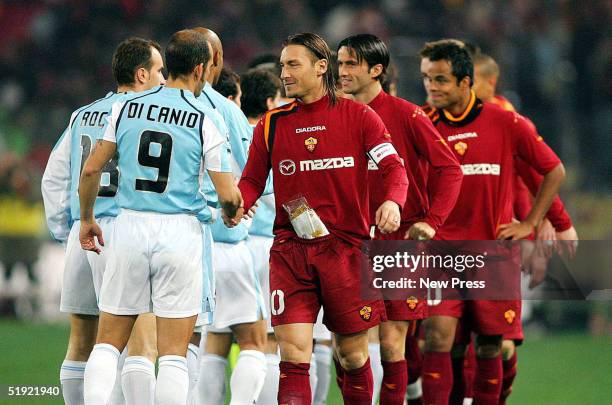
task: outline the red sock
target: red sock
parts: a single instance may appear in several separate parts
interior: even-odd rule
[[[480,405],[498,405],[500,399],[501,387],[502,386],[501,381],[503,376],[501,354],[495,358],[485,359],[477,358],[477,367],[474,388],[474,403]]]
[[[294,363],[281,361],[279,365],[280,370],[279,389],[277,399],[279,405],[310,405],[312,400],[309,378],[309,373],[310,363]]]
[[[464,365],[464,357],[459,357],[457,358],[451,358],[452,367],[453,375],[453,383],[450,395],[449,405],[462,405],[465,397],[466,397],[465,392]]]
[[[379,403],[387,405],[402,405],[403,403],[406,391],[408,378],[407,373],[406,360],[400,360],[402,361],[392,362],[382,361],[382,365],[384,373],[382,382]]]
[[[517,374],[517,354],[515,349],[513,356],[509,359],[502,362],[503,371],[502,388],[500,398],[499,405],[506,405],[506,400],[512,392],[512,385],[515,378]]]
[[[418,345],[418,338],[414,336],[408,336],[406,340],[405,351],[405,357],[407,361],[408,385],[416,382],[421,375],[422,371],[423,355]]]
[[[423,388],[423,403],[427,405],[448,405],[453,379],[450,352],[425,352],[423,364],[423,378],[422,382]]]
[[[470,343],[466,353],[463,371],[464,387],[464,392],[465,398],[474,398],[474,382],[476,370],[476,357],[474,345],[473,343]]]
[[[373,393],[373,377],[369,357],[365,364],[361,368],[352,370],[344,370],[344,381],[342,389],[342,394],[345,405],[371,405]]]
[[[340,364],[339,360],[334,357],[333,358],[336,374],[336,381],[338,386],[341,391],[344,383],[344,370]]]

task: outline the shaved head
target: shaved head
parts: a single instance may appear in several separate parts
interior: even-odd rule
[[[201,27],[197,27],[192,29],[201,34],[205,37],[207,41],[210,45],[212,52],[212,65],[208,72],[207,77],[207,81],[213,85],[217,83],[219,79],[223,66],[223,50],[221,41],[217,34],[212,30],[207,28]]]

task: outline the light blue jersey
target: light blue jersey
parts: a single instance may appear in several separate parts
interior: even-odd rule
[[[134,210],[171,214],[178,213],[198,214],[206,208],[206,201],[200,190],[200,180],[205,170],[221,172],[228,168],[229,150],[226,140],[209,116],[213,113],[187,90],[164,87],[158,87],[153,90],[126,98],[113,104],[110,119],[104,133],[104,141],[117,142],[118,164],[121,175],[116,200],[119,207]]]
[[[252,128],[247,119],[238,106],[213,89],[207,82],[199,99],[203,103],[218,112],[223,118],[229,132],[229,141],[231,149],[231,164],[233,175],[239,178],[245,166],[252,137]],[[216,220],[211,226],[214,241],[229,243],[236,243],[248,237],[248,230],[245,224],[242,222],[237,226],[233,228],[227,228],[221,220]],[[204,185],[204,189],[209,205],[218,208],[218,199],[211,181],[209,177],[205,175]]]
[[[48,226],[54,239],[65,242],[72,222],[80,219],[80,205],[78,191],[82,169],[96,142],[101,138],[103,127],[113,104],[126,95],[109,92],[105,97],[78,109],[71,116],[70,123],[56,144],[50,156],[43,178],[42,187]],[[116,160],[112,160],[103,168],[98,197],[95,204],[94,213],[95,218],[117,216],[118,208],[113,197],[117,191],[119,175]]]

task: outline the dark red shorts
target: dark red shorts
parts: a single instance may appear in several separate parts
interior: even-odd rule
[[[464,318],[472,332],[483,335],[504,335],[507,339],[512,339],[517,335],[517,331],[522,330],[520,314],[521,310],[521,300],[501,300],[497,301],[481,300],[471,301],[449,300],[443,300],[436,305],[429,305],[428,310],[428,316],[449,316],[457,318]],[[465,331],[461,331],[460,335],[466,336]]]
[[[295,323],[315,323],[320,307],[323,306],[324,314],[323,322],[330,331],[339,334],[349,334],[367,330],[386,320],[384,305],[382,299],[372,299],[364,300],[361,295],[361,274],[360,267],[367,263],[367,258],[359,248],[331,235],[313,240],[287,239],[279,241],[275,239],[270,252],[270,285],[272,322],[273,326]]]

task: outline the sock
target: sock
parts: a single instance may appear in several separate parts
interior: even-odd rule
[[[212,354],[204,353],[201,359],[200,366],[200,377],[198,381],[198,393],[199,404],[204,405],[223,405],[225,400],[226,392],[226,368],[228,364],[228,360],[220,356]]]
[[[122,405],[126,404],[123,392],[121,375],[127,354],[128,350],[126,346],[121,354],[118,361],[117,366],[117,372],[115,381],[113,389],[109,400],[107,405]]]
[[[333,357],[334,367],[335,365],[336,377],[336,382],[338,386],[338,387],[341,391],[344,383],[344,370],[340,364],[339,360],[335,357]]]
[[[331,374],[330,365],[331,367],[332,352],[331,348],[325,345],[320,344],[316,344],[314,350],[317,367],[317,383],[313,403],[315,405],[325,405],[327,398],[330,384]]]
[[[118,350],[113,346],[109,344],[96,344],[93,349],[88,360],[85,370],[84,379],[84,401],[89,405],[106,405],[110,397],[114,385],[117,372],[117,365],[120,354]]]
[[[296,363],[281,361],[279,365],[280,372],[279,381],[279,390],[277,399],[279,405],[309,405],[311,402],[311,392],[309,380],[309,373],[310,363]]]
[[[84,405],[84,395],[83,391],[84,381],[84,377],[86,362],[68,360],[64,360],[61,366],[60,373],[60,379],[64,401],[66,405]]]
[[[464,388],[464,392],[465,398],[473,399],[474,395],[474,382],[476,370],[476,357],[474,345],[472,342],[468,347],[465,358],[463,369]]]
[[[275,404],[277,400],[279,384],[279,378],[280,372],[279,367],[280,357],[276,354],[266,354],[267,370],[262,390],[257,401],[257,405]]]
[[[517,354],[516,349],[511,358],[502,362],[503,373],[502,388],[500,398],[499,405],[505,405],[508,397],[512,391],[512,385],[515,378],[517,374]]]
[[[311,394],[312,396],[311,401],[314,401],[314,397],[318,383],[317,372],[317,363],[314,354],[311,357],[309,372],[309,381],[311,389]]]
[[[407,371],[406,360],[400,360],[402,361],[392,362],[383,361],[382,365],[384,372],[381,388],[380,397],[380,403],[387,405],[403,405],[407,384]]]
[[[409,384],[407,388],[406,393],[407,405],[423,405],[422,398],[422,389],[421,378],[419,378],[414,382]]]
[[[188,396],[191,398],[195,393],[199,377],[200,368],[199,367],[199,347],[189,342],[187,353],[187,363],[189,379],[189,392]]]
[[[370,364],[370,359],[368,358],[363,366],[357,369],[351,370],[344,370],[344,384],[342,390],[343,399],[345,404],[350,405],[368,405],[372,404],[372,401],[374,385],[372,371]]]
[[[373,376],[373,399],[372,404],[376,404],[378,400],[379,395],[384,373],[381,361],[380,348],[380,343],[369,343],[368,348],[372,372]]]
[[[424,352],[422,385],[423,391],[423,402],[428,405],[448,405],[453,379],[450,353],[446,352]]]
[[[501,355],[497,356],[498,357],[485,359],[481,358],[476,358],[477,366],[474,387],[474,402],[479,405],[498,405],[501,391],[501,381],[503,376]]]
[[[266,374],[266,358],[263,352],[254,350],[242,350],[239,354],[237,361],[230,380],[231,400],[230,405],[234,405],[251,404],[255,403],[261,392],[264,382]]]
[[[453,377],[453,383],[451,391],[449,405],[463,405],[464,398],[466,397],[465,393],[466,383],[464,377],[464,371],[465,357],[457,357],[451,358]]]
[[[155,391],[155,366],[148,358],[141,356],[130,356],[126,358],[121,374],[121,381],[126,405],[149,405],[153,403]]]
[[[155,405],[165,405],[186,404],[188,395],[189,381],[187,362],[186,357],[174,355],[167,355],[159,357],[159,366],[157,380],[155,386]]]

